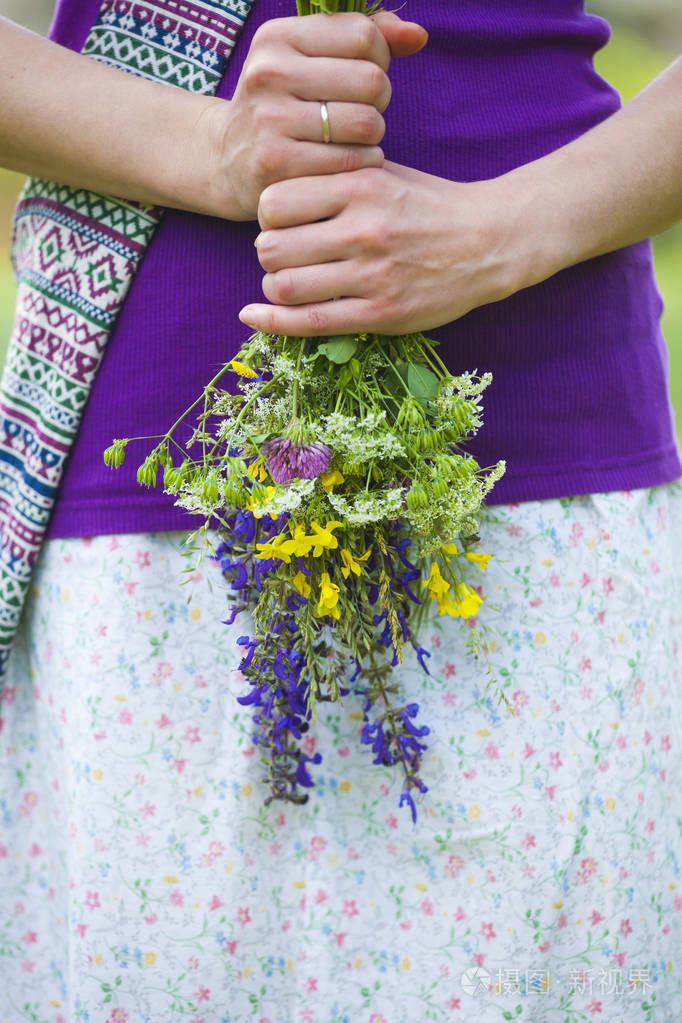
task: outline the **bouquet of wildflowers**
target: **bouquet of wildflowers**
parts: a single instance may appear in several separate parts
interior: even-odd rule
[[[490,374],[452,376],[437,355],[434,343],[418,333],[396,337],[362,334],[313,339],[268,335],[257,331],[209,383],[198,400],[159,441],[138,470],[138,481],[153,486],[161,469],[164,489],[184,508],[204,518],[193,538],[217,525],[221,542],[214,552],[234,594],[229,624],[246,611],[253,628],[237,640],[243,651],[240,669],[250,688],[238,701],[250,709],[269,793],[268,798],[304,803],[313,784],[311,766],[322,759],[305,755],[301,741],[315,719],[316,704],[352,695],[362,700],[363,722],[360,739],[378,765],[395,766],[402,774],[400,805],[406,804],[416,820],[415,793],[427,790],[419,774],[429,726],[417,722],[418,703],[405,702],[392,671],[408,645],[426,671],[429,652],[419,643],[420,623],[429,610],[459,620],[473,619],[483,601],[465,580],[464,566],[471,561],[483,571],[490,555],[476,551],[479,512],[483,499],[504,471],[504,462],[484,471],[459,445],[481,425],[480,395],[490,381]],[[174,437],[177,426],[201,405],[191,442],[183,448]],[[121,465],[128,440],[116,440],[105,453],[106,464]],[[223,376],[237,374],[236,391],[220,386]],[[347,0],[344,10],[366,9],[362,0]],[[310,13],[311,4],[299,1],[299,13]]]

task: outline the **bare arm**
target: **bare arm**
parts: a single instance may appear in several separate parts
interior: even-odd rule
[[[563,148],[497,178],[475,183],[451,182],[393,164],[352,175],[339,174],[322,182],[320,178],[275,183],[262,193],[259,218],[264,229],[256,244],[266,274],[262,288],[271,305],[250,305],[241,315],[248,325],[279,333],[301,335],[366,330],[394,333],[435,327],[464,315],[470,309],[505,297],[576,263],[645,238],[682,218],[682,62],[680,58],[620,111]]]
[[[358,14],[277,19],[257,30],[232,101],[192,95],[184,90],[155,83],[109,68],[0,18],[0,166],[96,191],[238,220],[255,219],[260,191],[270,182],[298,174],[324,174],[382,164],[384,156],[378,146],[385,128],[381,112],[391,99],[387,71],[392,55],[404,55],[422,47],[427,36],[423,29],[390,15],[371,21]],[[319,100],[327,99],[337,145],[323,145]]]

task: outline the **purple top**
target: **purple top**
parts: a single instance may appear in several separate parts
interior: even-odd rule
[[[474,310],[461,319],[429,333],[441,342],[440,353],[452,372],[492,370],[494,381],[484,395],[484,426],[468,447],[484,467],[505,457],[508,473],[494,489],[489,503],[503,503],[662,484],[682,475],[667,390],[667,355],[659,324],[662,305],[654,280],[648,241],[579,264],[505,300]],[[114,437],[161,434],[195,398],[219,366],[233,355],[248,333],[236,317],[241,306],[260,297],[261,272],[252,245],[258,227],[170,210],[165,214],[134,281],[103,360],[65,474],[48,535],[55,537],[189,528],[197,519],[174,507],[171,497],[138,487],[134,474],[149,445],[130,446],[124,467],[115,472],[105,469],[101,453]],[[403,13],[428,28],[431,40],[422,53],[391,64],[393,92],[384,147],[387,158],[454,180],[470,181],[494,177],[560,147],[615,112],[619,96],[593,71],[592,56],[610,37],[606,23],[584,12],[581,0],[466,0],[410,0]],[[256,0],[217,95],[230,98],[255,30],[265,19],[292,14],[295,0]],[[59,0],[51,38],[79,50],[98,12],[99,0]]]

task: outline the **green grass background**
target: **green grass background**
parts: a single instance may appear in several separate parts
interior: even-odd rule
[[[682,224],[656,237],[654,241],[654,255],[659,286],[665,302],[663,325],[670,356],[670,386],[672,401],[676,410],[678,437],[682,438]],[[625,102],[643,87],[671,61],[670,55],[651,43],[616,25],[610,43],[598,54],[595,62],[598,72],[617,88]],[[20,176],[0,169],[0,364],[4,362],[6,348],[10,333],[14,306],[14,287],[9,257],[10,224],[14,204],[23,180]]]

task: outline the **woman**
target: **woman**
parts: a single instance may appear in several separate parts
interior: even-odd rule
[[[605,24],[568,0],[547,11],[532,0],[461,5],[412,0],[408,13],[430,32],[427,48],[421,28],[383,14],[370,30],[356,15],[262,24],[291,10],[276,0],[256,0],[214,100],[161,89],[8,29],[2,147],[7,165],[87,188],[175,208],[162,218],[117,318],[67,465],[10,665],[3,706],[2,898],[5,915],[0,1003],[8,1019],[119,1020],[406,1021],[477,1016],[487,1020],[674,1020],[682,1007],[675,957],[681,934],[675,789],[679,786],[682,490],[647,236],[681,217],[679,61],[625,109],[592,68],[591,56],[609,37]],[[212,565],[193,574],[189,609],[174,586],[182,568],[179,531],[193,524],[161,495],[137,493],[133,474],[105,476],[100,453],[114,435],[159,434],[243,339],[233,325],[238,310],[247,325],[296,335],[429,328],[452,370],[492,370],[483,428],[470,447],[481,463],[509,462],[482,525],[482,549],[496,553],[483,579],[490,662],[517,714],[498,709],[485,691],[485,669],[466,654],[461,634],[436,619],[426,629],[431,675],[406,662],[398,676],[432,728],[417,827],[394,811],[398,782],[357,751],[358,707],[349,702],[322,715],[306,741],[324,757],[308,804],[264,807],[247,715],[235,705],[236,627],[221,626],[226,594]],[[145,37],[143,6],[104,5],[97,50],[89,51],[99,3],[62,0],[52,37],[105,60]],[[21,245],[20,260],[57,259],[70,274],[79,253]],[[269,305],[256,304],[255,239]],[[88,273],[94,290],[116,286],[95,261]],[[383,135],[391,53],[392,102]]]

